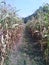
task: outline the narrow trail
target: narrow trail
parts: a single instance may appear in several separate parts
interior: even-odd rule
[[[11,53],[10,58],[9,56],[10,61],[9,65],[17,65],[17,59],[18,59],[20,55],[19,56],[19,51],[18,50],[21,44],[22,44],[23,32],[22,32],[18,35],[20,35],[20,37],[17,43],[16,45],[15,43],[14,50],[11,51]],[[25,28],[24,27],[24,29],[25,29]]]

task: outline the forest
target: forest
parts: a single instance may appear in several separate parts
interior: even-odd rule
[[[20,18],[17,14],[17,10],[13,7],[12,9],[11,5],[7,5],[6,2],[1,2],[0,5],[0,65],[49,65],[49,5],[47,2],[44,6],[38,7],[40,8],[36,10],[33,14],[29,16],[24,18]]]

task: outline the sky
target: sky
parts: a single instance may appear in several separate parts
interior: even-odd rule
[[[5,0],[6,3],[11,5],[11,6],[16,8],[16,9],[20,11],[17,12],[18,16],[22,17],[26,17],[34,13],[39,7],[45,5],[43,4],[49,3],[49,0]],[[4,0],[0,0],[0,2],[2,1]]]

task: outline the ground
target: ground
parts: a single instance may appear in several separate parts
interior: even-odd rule
[[[9,56],[10,62],[9,65],[16,65],[17,64],[17,60],[20,55],[19,55],[19,48],[22,43],[22,38],[23,38],[23,31],[19,34],[20,37],[19,37],[19,39],[18,41],[17,44],[15,44],[13,50],[10,52],[10,56]],[[23,24],[23,28],[25,28]],[[24,29],[23,29],[24,30]],[[21,30],[20,30],[21,31]]]

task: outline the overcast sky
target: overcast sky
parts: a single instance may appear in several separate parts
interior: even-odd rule
[[[16,7],[18,11],[19,10],[21,11],[17,12],[18,15],[22,17],[25,17],[29,15],[33,14],[33,12],[37,10],[41,5],[42,7],[45,3],[49,3],[49,0],[5,0],[7,4],[11,4],[13,6],[11,7]],[[2,1],[4,0],[0,0],[0,2]]]

